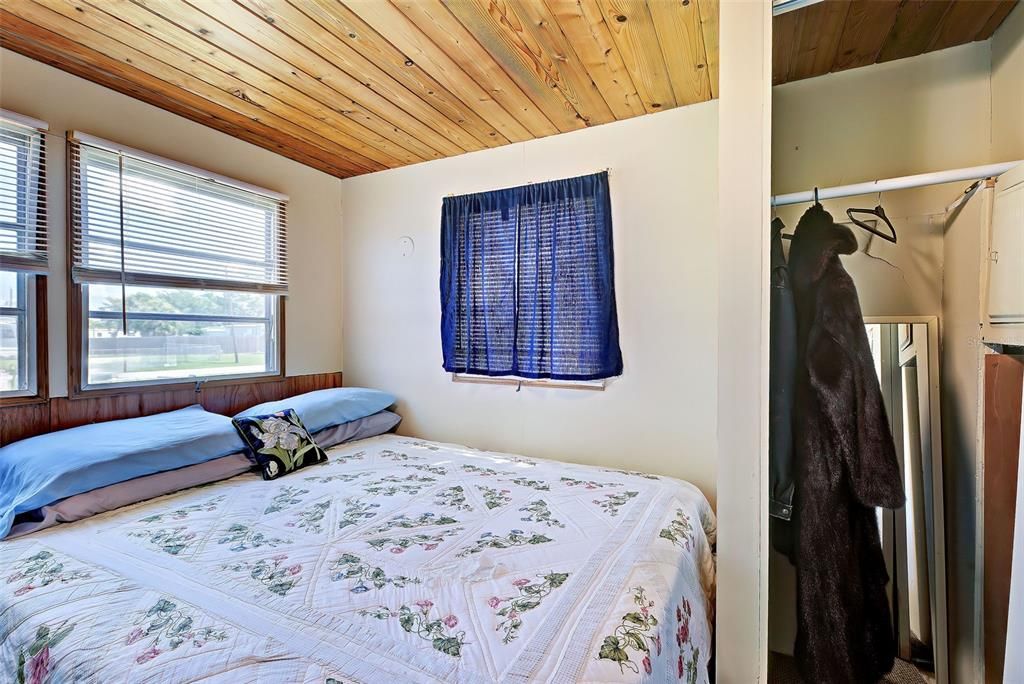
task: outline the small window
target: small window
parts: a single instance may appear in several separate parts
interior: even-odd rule
[[[150,383],[206,377],[224,377],[275,374],[277,370],[277,296],[245,292],[127,286],[124,300],[121,286],[97,283],[83,285],[83,312],[87,320],[85,381],[87,386],[135,383]],[[127,314],[128,334],[123,332],[123,317]]]
[[[35,278],[31,274],[0,270],[0,396],[7,397],[34,396],[37,392],[36,359],[37,338],[35,312]]]
[[[71,200],[72,282],[80,320],[78,336],[82,361],[76,385],[83,389],[281,374],[281,300],[287,289],[284,197],[81,134],[71,140],[72,195]]]
[[[45,298],[45,275],[48,267],[45,168],[45,124],[0,109],[0,399],[20,400],[45,395],[45,378],[38,378],[37,369],[44,366],[45,340],[38,314]]]
[[[442,269],[441,278],[443,367],[450,373],[575,381],[598,380],[622,374],[615,299],[611,218],[607,172],[484,193],[445,198],[442,211]]]

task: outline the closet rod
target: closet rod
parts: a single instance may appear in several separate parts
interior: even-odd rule
[[[816,191],[818,199],[823,200],[862,195],[948,183],[980,179],[997,176],[1024,162],[1024,160],[920,174],[888,179],[883,179],[829,188],[821,188]],[[795,204],[814,202],[815,191],[796,192],[773,197],[772,205],[777,207]]]

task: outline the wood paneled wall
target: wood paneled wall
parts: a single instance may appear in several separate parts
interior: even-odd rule
[[[89,423],[148,415],[177,409],[198,403],[210,411],[226,415],[232,415],[252,405],[315,390],[342,386],[342,372],[335,372],[288,377],[282,380],[258,381],[225,385],[201,386],[199,390],[154,391],[150,388],[144,391],[71,399],[63,397],[53,398],[43,403],[0,408],[0,445],[36,435]]]
[[[983,611],[985,663],[985,682],[1003,682],[1002,672],[1005,653],[1014,534],[1021,424],[1022,386],[1024,382],[1024,356],[992,354],[985,357],[984,476],[984,562]]]

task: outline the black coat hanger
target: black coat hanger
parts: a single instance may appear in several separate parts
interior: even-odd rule
[[[852,208],[848,208],[846,213],[851,222],[863,229],[881,238],[894,244],[897,244],[897,235],[894,227],[881,205],[879,196],[878,204],[874,209]],[[890,233],[885,233],[873,226],[860,220],[854,216],[854,213],[866,214],[882,220],[889,229]]]

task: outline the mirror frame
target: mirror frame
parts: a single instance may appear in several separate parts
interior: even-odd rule
[[[931,511],[926,511],[931,517],[933,528],[934,559],[928,559],[934,566],[934,583],[930,593],[932,633],[932,644],[936,684],[949,684],[947,561],[946,563],[946,531],[944,509],[944,488],[941,419],[939,321],[937,316],[866,316],[864,324],[927,325],[927,340],[914,339],[912,334],[903,336],[897,340],[896,348],[895,369],[901,369],[916,358],[920,361],[918,345],[923,343],[928,365],[927,385],[919,381],[918,392],[919,405],[923,409],[927,404],[927,411],[922,410],[921,417],[927,420],[927,425],[921,425],[921,440],[931,464]],[[897,445],[901,455],[904,449],[902,443]],[[890,396],[894,387],[889,383]],[[883,395],[887,385],[883,380]],[[902,422],[902,410],[898,416]]]

